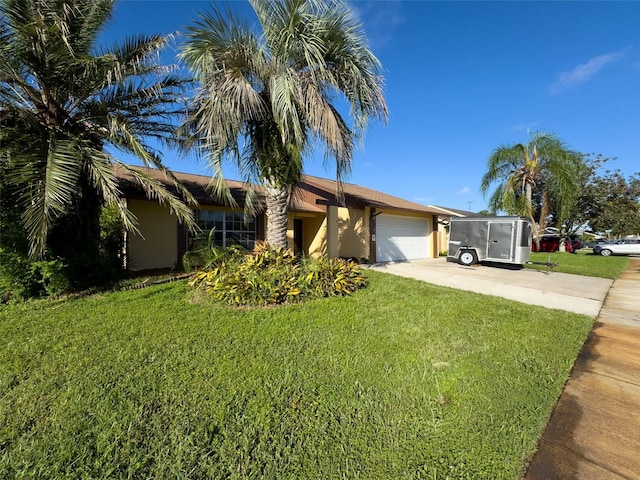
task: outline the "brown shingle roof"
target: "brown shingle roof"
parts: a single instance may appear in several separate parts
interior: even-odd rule
[[[349,207],[362,208],[366,206],[382,209],[390,209],[408,212],[434,214],[443,213],[438,210],[381,192],[354,184],[344,183],[344,205]],[[325,208],[322,204],[337,205],[336,192],[337,185],[335,181],[307,175],[303,175],[293,195],[289,208],[294,211],[314,213],[325,213]],[[211,177],[207,176],[177,172],[173,172],[176,178],[188,189],[198,202],[204,205],[224,205],[219,201],[215,200],[210,193],[210,185]],[[143,191],[136,183],[133,177],[121,169],[117,169],[116,174],[119,180],[122,191],[125,196],[144,196]],[[156,169],[133,166],[129,167],[143,172],[159,180],[172,192],[177,192],[172,180]],[[243,205],[247,187],[245,183],[232,180],[226,180],[233,197],[239,205]],[[256,186],[259,198],[263,202],[263,193],[260,187]],[[314,198],[319,198],[315,205],[309,202]]]
[[[199,175],[177,172],[172,172],[177,179],[201,204],[218,204],[210,194],[210,185],[211,177]],[[125,196],[144,196],[144,192],[131,174],[122,168],[116,167],[116,173],[121,189]],[[129,168],[145,174],[159,181],[169,190],[176,195],[177,192],[174,183],[171,179],[158,169],[135,166],[128,166]],[[241,205],[244,201],[246,189],[242,183],[236,181],[228,180],[227,183],[231,191],[233,198]]]
[[[195,198],[201,205],[225,206],[224,202],[214,198],[211,193],[211,177],[174,171],[173,173],[176,178]],[[144,192],[135,180],[135,178],[123,169],[116,167],[116,172],[122,192],[125,196],[144,197]],[[173,193],[177,195],[177,190],[172,180],[157,169],[135,166],[128,167],[149,175],[163,183],[165,187]],[[246,196],[247,186],[244,182],[232,180],[225,180],[235,201],[242,207]],[[313,213],[324,213],[326,209],[309,204],[294,196],[291,200],[289,208],[294,211]],[[262,186],[254,186],[257,192],[259,202],[264,203]]]
[[[384,209],[391,209],[417,213],[437,214],[438,211],[427,206],[416,203],[397,197],[375,190],[353,184],[343,183],[344,199],[345,206],[363,207],[366,206]],[[330,203],[335,203],[336,182],[331,180],[306,175],[302,175],[301,188],[305,188],[306,184],[318,194],[320,190],[326,192],[324,196]]]

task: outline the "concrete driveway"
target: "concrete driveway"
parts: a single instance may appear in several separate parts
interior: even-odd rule
[[[530,269],[516,269],[499,266],[498,264],[465,266],[446,261],[444,257],[433,259],[371,265],[367,268],[400,276],[421,280],[432,284],[501,297],[525,303],[597,317],[608,291],[612,284],[613,280],[552,272],[547,272]]]

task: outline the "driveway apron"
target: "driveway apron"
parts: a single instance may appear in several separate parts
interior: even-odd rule
[[[486,266],[482,265],[464,266],[455,263],[447,262],[445,258],[373,265],[368,268],[397,275],[425,281],[433,284],[505,298],[528,304],[569,311],[596,317],[599,312],[606,295],[613,282],[607,279],[528,269],[515,269],[510,266]]]

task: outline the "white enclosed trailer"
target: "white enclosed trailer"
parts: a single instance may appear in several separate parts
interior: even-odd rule
[[[483,261],[498,262],[521,265],[528,262],[530,257],[532,232],[531,223],[528,219],[516,216],[479,217],[452,218],[450,224],[448,251],[448,260],[456,261],[464,265],[469,265]]]

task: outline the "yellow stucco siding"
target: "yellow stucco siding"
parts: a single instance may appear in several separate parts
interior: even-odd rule
[[[288,243],[288,247],[294,249],[294,219],[302,219],[302,247],[304,254],[314,258],[327,254],[327,222],[325,216],[320,214],[314,214],[299,215],[289,214],[288,219],[287,237]]]
[[[438,248],[439,252],[437,253],[443,252],[447,252],[448,248],[448,231],[446,226],[440,223],[438,225]]]
[[[293,250],[294,248],[294,215],[290,213],[287,216],[287,245],[289,249]]]
[[[431,258],[437,258],[442,250],[442,244],[439,237],[439,230],[438,217],[432,214],[431,218],[431,222],[432,226],[429,237],[431,256]]]
[[[316,258],[327,254],[326,229],[327,229],[326,218],[319,214],[318,216],[304,219],[303,228],[303,235],[304,247],[310,257]]]
[[[177,255],[178,249],[178,222],[176,217],[170,214],[169,209],[153,201],[128,199],[127,203],[129,210],[138,218],[138,228],[142,236],[132,233],[128,233],[127,250],[127,261],[129,270],[137,271],[150,269],[171,268],[175,267],[178,261]]]
[[[353,209],[343,207],[339,207],[337,216],[338,226],[338,237],[339,241],[338,256],[343,257],[354,257],[359,258],[368,257],[368,218],[365,214],[365,210]]]

